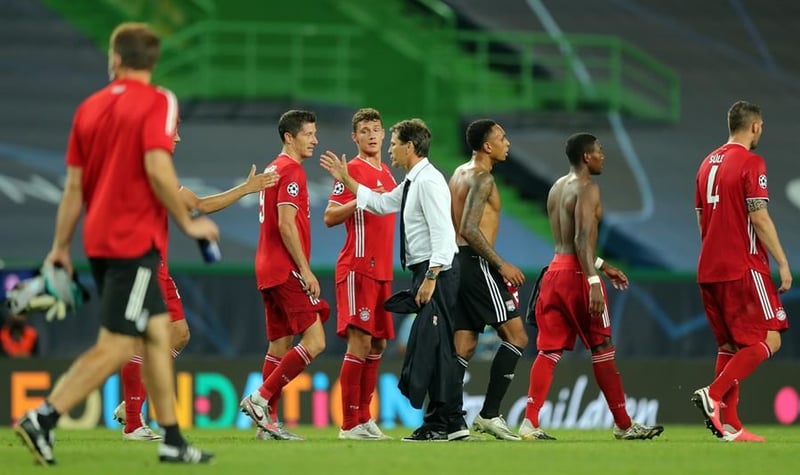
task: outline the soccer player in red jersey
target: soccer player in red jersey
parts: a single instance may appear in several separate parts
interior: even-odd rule
[[[335,181],[324,218],[327,227],[345,223],[347,236],[336,265],[337,335],[347,339],[347,347],[340,373],[343,420],[339,439],[375,440],[391,438],[382,432],[370,414],[370,402],[376,386],[379,364],[388,339],[394,338],[394,329],[391,312],[384,310],[383,303],[391,296],[393,272],[393,251],[395,214],[376,215],[356,207],[356,196],[340,182]],[[348,173],[357,181],[379,192],[389,192],[397,186],[388,166],[381,161],[381,149],[385,133],[379,111],[367,107],[356,112],[352,120],[353,129],[352,138],[358,149],[358,155],[348,163]]]
[[[141,441],[160,440],[160,436],[153,431],[145,422],[141,413],[142,407],[146,398],[146,391],[141,376],[141,367],[142,361],[141,350],[120,370],[123,390],[123,401],[114,409],[113,416],[123,427],[123,440]],[[271,171],[256,175],[256,166],[253,165],[245,182],[220,193],[200,198],[188,188],[181,186],[179,190],[180,196],[187,209],[204,214],[209,214],[226,208],[248,194],[259,192],[265,188],[274,185],[277,181],[277,174]],[[170,344],[172,357],[176,358],[189,342],[190,333],[180,295],[174,281],[169,272],[167,261],[167,251],[166,246],[162,253],[158,273],[159,284],[171,319],[170,330]],[[180,142],[180,135],[176,130],[175,139],[176,144]]]
[[[41,464],[53,464],[54,429],[60,416],[75,406],[131,357],[143,341],[143,372],[165,436],[158,449],[161,462],[194,463],[208,462],[213,456],[188,444],[180,434],[174,408],[174,374],[169,351],[169,320],[164,301],[156,280],[160,257],[166,246],[165,219],[168,211],[182,230],[191,238],[218,240],[218,228],[207,218],[193,219],[181,200],[172,159],[178,114],[177,101],[171,91],[150,85],[151,75],[160,54],[160,40],[145,24],[128,23],[117,26],[110,38],[109,68],[113,82],[84,101],[76,111],[67,149],[67,173],[65,190],[58,210],[53,248],[44,261],[73,271],[69,249],[83,206],[87,210],[84,222],[84,247],[101,296],[102,324],[96,344],[78,358],[38,409],[29,411],[18,422],[15,431]]]
[[[729,141],[706,157],[700,165],[696,179],[695,205],[702,242],[698,265],[698,279],[707,318],[718,345],[715,373],[716,378],[709,386],[696,390],[692,399],[704,415],[707,427],[718,437],[728,441],[764,441],[763,437],[752,434],[744,428],[738,416],[739,384],[781,347],[781,333],[788,328],[787,315],[777,295],[791,288],[792,275],[775,227],[767,210],[768,198],[767,172],[764,159],[751,151],[757,146],[763,130],[763,119],[759,106],[739,100],[728,110]],[[777,290],[771,278],[768,251],[777,262],[781,282]]]
[[[325,347],[324,323],[330,314],[328,303],[320,298],[320,285],[309,265],[311,244],[310,227],[310,207],[306,174],[301,163],[311,157],[318,142],[316,135],[316,118],[313,112],[298,110],[289,110],[279,119],[278,130],[283,146],[282,151],[271,164],[280,177],[276,186],[263,190],[259,196],[259,220],[261,228],[255,261],[256,280],[263,299],[269,345],[262,369],[264,381],[261,387],[243,399],[240,404],[241,410],[253,419],[257,426],[275,438],[283,438],[281,428],[275,421],[275,412],[282,388],[302,372]],[[294,335],[301,335],[300,342],[292,348]]]
[[[564,350],[573,350],[577,335],[590,351],[594,376],[606,400],[614,420],[613,436],[618,439],[650,439],[663,433],[663,426],[648,426],[632,421],[626,410],[626,401],[621,379],[615,364],[615,352],[603,283],[596,270],[603,272],[616,288],[623,290],[628,287],[628,279],[621,271],[595,256],[598,225],[603,213],[599,185],[592,180],[592,176],[601,174],[604,166],[604,156],[600,143],[594,135],[579,132],[569,137],[566,144],[566,152],[570,165],[570,172],[556,181],[549,191],[547,202],[547,210],[555,246],[555,256],[541,279],[538,298],[535,304],[535,316],[538,329],[537,342],[538,354],[531,368],[526,413],[518,433],[525,440],[554,439],[539,427],[539,414],[552,382],[554,370]]]

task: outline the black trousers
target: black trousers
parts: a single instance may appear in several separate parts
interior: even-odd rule
[[[460,272],[458,260],[454,258],[452,266],[449,270],[440,272],[432,298],[435,302],[440,312],[440,324],[443,319],[447,326],[449,335],[448,344],[453,357],[442,361],[432,353],[430,364],[436,365],[434,381],[428,395],[428,404],[425,411],[424,424],[436,430],[448,431],[465,425],[463,414],[463,382],[459,376],[458,365],[453,339],[454,331],[455,312],[460,282]],[[412,272],[412,288],[416,292],[423,282],[425,273],[429,267],[429,261],[425,261],[408,267]],[[448,390],[443,391],[439,390],[440,382],[444,382]]]

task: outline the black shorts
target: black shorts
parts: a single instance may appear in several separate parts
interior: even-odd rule
[[[502,277],[485,259],[476,254],[470,246],[460,246],[457,257],[461,268],[461,277],[455,319],[455,330],[467,330],[482,333],[487,325],[495,327],[502,325],[511,319],[519,317],[520,313],[516,300],[512,295]]]
[[[160,256],[154,248],[141,257],[128,259],[89,258],[91,269],[101,297],[101,325],[111,332],[134,336],[140,336],[145,332],[149,318],[153,316],[166,313],[166,307],[157,279]]]

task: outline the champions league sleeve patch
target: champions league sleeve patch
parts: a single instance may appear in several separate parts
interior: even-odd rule
[[[342,182],[338,181],[336,181],[333,187],[333,194],[338,196],[343,194],[345,190],[345,186]]]
[[[766,189],[767,187],[767,176],[764,174],[763,174],[759,176],[758,181],[759,185],[762,189]]]
[[[299,185],[296,182],[292,182],[287,185],[287,192],[290,196],[295,197],[299,194],[300,189]]]

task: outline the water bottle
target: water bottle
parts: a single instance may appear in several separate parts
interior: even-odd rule
[[[205,239],[199,239],[197,240],[203,260],[207,263],[215,263],[221,261],[221,253],[218,242]],[[190,212],[190,218],[195,219],[204,215],[200,210],[192,209]]]
[[[219,247],[218,242],[205,239],[198,239],[198,243],[203,259],[207,263],[215,263],[221,261],[221,252]]]

